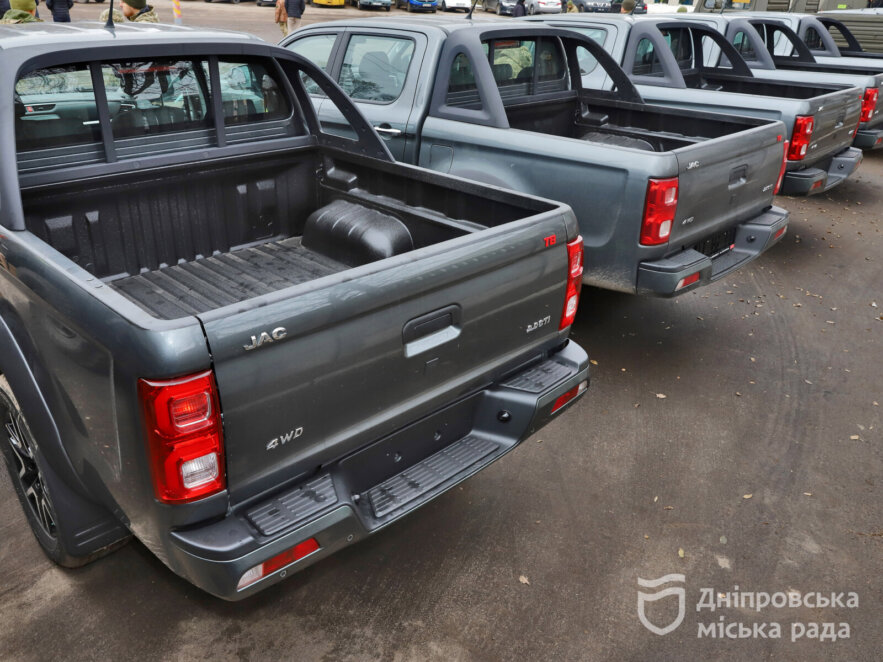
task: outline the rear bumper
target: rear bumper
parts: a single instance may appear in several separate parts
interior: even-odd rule
[[[857,130],[853,143],[853,147],[867,150],[883,148],[883,127],[876,129]]]
[[[855,147],[849,147],[832,158],[826,169],[813,167],[787,172],[783,180],[781,194],[795,196],[817,194],[829,190],[844,181],[855,172],[862,160],[862,150]]]
[[[227,600],[241,600],[388,525],[440,495],[494,462],[578,400],[579,394],[553,413],[557,400],[588,380],[588,357],[582,348],[569,341],[561,351],[542,361],[534,363],[483,390],[320,470],[308,481],[237,509],[220,521],[168,534],[169,565],[178,573],[206,592]],[[317,550],[240,589],[239,582],[245,572],[311,538],[319,544]]]
[[[733,248],[713,258],[690,248],[660,260],[641,262],[638,268],[637,294],[666,297],[675,296],[713,282],[757,258],[776,243],[784,236],[789,217],[788,211],[773,205],[758,216],[736,226]],[[698,280],[686,286],[680,284],[696,273],[700,274]]]

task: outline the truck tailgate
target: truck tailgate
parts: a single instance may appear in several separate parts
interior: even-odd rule
[[[680,250],[757,214],[772,204],[774,188],[782,162],[784,141],[783,124],[775,122],[766,125],[675,150],[678,161],[679,177],[679,197],[669,245]]]
[[[834,155],[851,145],[860,117],[864,89],[850,88],[810,99],[810,112],[814,117],[813,133],[806,157],[801,163],[808,166]]]
[[[228,490],[234,502],[308,474],[322,464],[341,457],[475,390],[539,350],[560,342],[559,321],[565,296],[568,230],[576,234],[572,216],[549,212],[360,267],[280,293],[279,301],[237,312],[229,307],[200,315],[213,359],[223,415]]]

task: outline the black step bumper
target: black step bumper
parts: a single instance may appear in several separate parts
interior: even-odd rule
[[[857,131],[853,144],[854,147],[866,150],[879,149],[883,148],[883,127],[876,129],[861,129]]]
[[[773,206],[757,216],[736,226],[734,242],[732,249],[713,257],[706,255],[694,249],[687,249],[659,260],[641,262],[638,267],[637,294],[666,297],[675,296],[713,282],[733,271],[744,266],[758,257],[784,237],[789,217],[788,212],[781,208]],[[700,277],[692,283],[688,281],[698,273]]]
[[[257,592],[388,525],[434,499],[497,460],[578,400],[589,383],[588,356],[580,346],[569,341],[560,351],[521,370],[337,462],[321,468],[311,479],[233,512],[218,522],[170,533],[168,563],[173,570],[207,592],[226,600],[239,600]],[[248,571],[310,539],[312,552],[243,587],[239,582]]]
[[[780,194],[794,196],[818,194],[827,191],[843,182],[857,170],[862,160],[862,150],[855,147],[849,147],[832,158],[826,168],[811,167],[800,170],[787,171],[784,177]]]

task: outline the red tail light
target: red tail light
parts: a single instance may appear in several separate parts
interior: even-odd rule
[[[777,195],[781,189],[785,175],[788,156],[789,148],[789,141],[784,141],[782,160],[778,176],[774,190],[774,195]]]
[[[558,330],[564,329],[572,324],[576,316],[582,283],[584,249],[582,236],[578,236],[575,240],[567,243],[568,267],[567,287],[565,301]]]
[[[225,489],[223,439],[215,381],[211,371],[172,380],[160,381],[139,380],[139,394],[144,414],[155,495],[158,500],[168,503],[184,503],[205,497]]]
[[[872,118],[878,101],[879,91],[877,88],[866,88],[863,96],[860,119],[860,122],[869,122]]]
[[[550,414],[554,414],[575,398],[583,393],[587,390],[588,383],[587,381],[583,381],[557,398],[551,410]]]
[[[640,244],[649,246],[664,244],[668,242],[671,232],[676,210],[678,198],[678,177],[669,179],[650,179],[648,183],[644,214],[640,237]]]
[[[792,161],[800,161],[806,156],[811,139],[814,126],[814,119],[810,116],[798,116],[795,121],[788,152],[788,159]]]

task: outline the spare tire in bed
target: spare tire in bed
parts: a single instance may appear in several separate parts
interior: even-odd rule
[[[358,266],[413,250],[413,242],[408,228],[398,219],[365,206],[341,200],[337,200],[312,213],[306,221],[302,239],[303,246],[349,266]]]
[[[655,151],[651,143],[645,140],[638,138],[594,131],[590,131],[580,136],[581,140],[642,150],[647,151]]]

